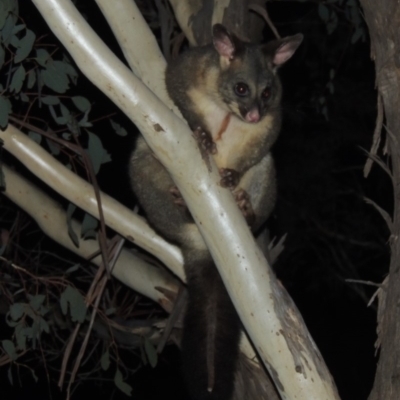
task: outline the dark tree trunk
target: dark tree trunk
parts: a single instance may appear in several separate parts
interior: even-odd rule
[[[371,56],[376,66],[376,81],[378,93],[381,97],[386,120],[386,133],[389,152],[391,156],[394,193],[394,200],[393,223],[389,222],[391,233],[390,241],[392,254],[389,275],[386,284],[382,288],[382,294],[379,307],[383,311],[378,314],[378,331],[380,347],[380,356],[374,385],[369,400],[398,400],[400,396],[400,320],[399,316],[400,294],[400,243],[398,239],[400,232],[400,210],[399,206],[400,192],[400,55],[400,6],[398,0],[361,0],[371,39]]]

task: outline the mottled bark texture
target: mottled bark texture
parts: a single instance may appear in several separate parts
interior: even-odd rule
[[[368,400],[400,400],[400,267],[400,241],[398,240],[400,232],[400,210],[399,206],[400,192],[400,52],[400,3],[396,0],[361,0],[365,18],[368,25],[371,41],[371,56],[376,66],[376,83],[379,96],[381,96],[386,120],[385,128],[388,142],[388,148],[391,156],[394,194],[395,201],[391,234],[391,262],[387,285],[383,286],[385,303],[380,305],[383,309],[378,318],[380,354],[374,387]]]

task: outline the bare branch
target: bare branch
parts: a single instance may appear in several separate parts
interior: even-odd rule
[[[30,182],[3,164],[2,169],[5,175],[7,185],[4,194],[16,204],[33,217],[45,234],[66,248],[87,260],[91,255],[98,253],[99,247],[96,240],[80,240],[78,248],[74,245],[68,234],[66,213],[59,204]],[[169,298],[156,288],[161,287],[177,294],[178,283],[172,276],[165,271],[147,263],[131,251],[123,249],[112,271],[114,276],[132,289],[157,302],[170,312],[173,306]],[[72,226],[75,231],[81,231],[80,224],[73,219]],[[90,261],[99,266],[101,262],[101,257],[97,256]]]
[[[69,170],[56,160],[40,146],[10,124],[5,131],[0,132],[0,137],[4,142],[4,148],[16,157],[33,173],[64,197],[98,219],[98,209],[93,187],[88,183]],[[106,194],[102,193],[101,195],[106,224],[120,234],[151,253],[157,253],[159,259],[163,261],[178,276],[183,277],[182,258],[179,249],[167,242],[155,233],[148,225],[145,220],[128,209]]]

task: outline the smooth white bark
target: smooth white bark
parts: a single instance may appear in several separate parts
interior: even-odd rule
[[[99,251],[99,246],[97,240],[79,240],[79,248],[74,245],[68,234],[66,211],[61,206],[36,186],[11,169],[3,165],[2,170],[5,176],[6,186],[5,195],[26,212],[33,217],[43,232],[55,241],[84,259]],[[154,287],[162,287],[174,293],[178,291],[177,280],[170,274],[156,267],[149,264],[129,250],[123,249],[112,271],[114,276],[139,293],[157,302],[170,312],[173,305],[170,300]],[[71,223],[75,232],[80,233],[81,225],[74,219]],[[100,255],[90,261],[99,266],[102,260]]]
[[[0,137],[4,142],[4,149],[11,153],[23,163],[28,169],[61,195],[95,217],[99,219],[97,201],[95,195],[94,188],[87,182],[72,172],[59,162],[34,141],[10,124],[5,131],[0,131]],[[101,192],[102,207],[106,224],[120,234],[144,249],[155,255],[178,276],[183,278],[182,257],[180,250],[166,241],[155,233],[145,220],[106,194]],[[10,181],[7,185],[13,185]]]
[[[145,85],[153,91],[169,108],[173,108],[175,113],[180,114],[179,110],[175,107],[172,101],[167,94],[164,76],[166,66],[166,62],[161,52],[157,42],[153,34],[134,1],[130,0],[120,0],[116,1],[104,0],[96,0],[96,1],[113,32],[119,44],[130,67],[136,76],[140,78]]]

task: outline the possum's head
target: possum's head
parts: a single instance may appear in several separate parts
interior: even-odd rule
[[[217,83],[220,99],[232,113],[249,123],[257,123],[268,114],[270,110],[279,107],[281,96],[281,87],[277,72],[278,68],[291,58],[303,39],[303,35],[299,34],[281,39],[271,41],[262,45],[256,45],[243,42],[234,35],[228,32],[224,26],[216,23],[213,27],[213,45],[219,56],[220,71]]]

